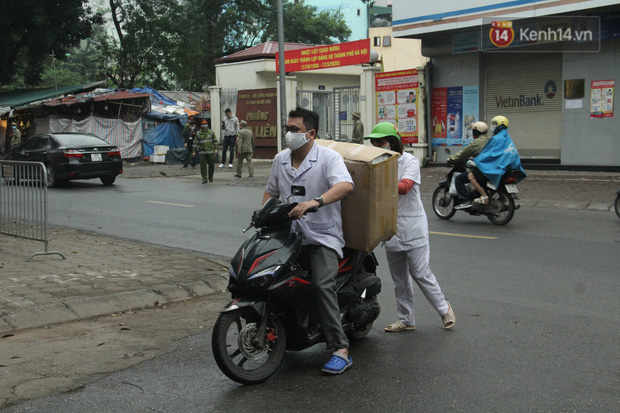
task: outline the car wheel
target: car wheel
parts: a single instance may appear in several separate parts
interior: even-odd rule
[[[50,187],[54,187],[58,186],[59,182],[54,167],[50,165],[46,165],[47,173],[47,186]]]
[[[100,179],[104,186],[109,186],[113,184],[115,182],[116,176],[104,176],[106,177],[101,177]]]

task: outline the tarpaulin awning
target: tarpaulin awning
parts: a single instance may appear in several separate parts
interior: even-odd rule
[[[151,102],[154,103],[166,105],[172,105],[176,106],[177,102],[163,95],[156,90],[150,87],[143,88],[136,88],[129,90],[134,93],[151,94]]]
[[[104,84],[105,81],[98,82],[53,88],[39,89],[24,89],[9,91],[11,92],[0,93],[0,107],[16,107],[25,105],[34,102],[48,99],[73,93],[92,90]]]
[[[45,106],[59,106],[63,105],[68,106],[80,103],[83,103],[91,101],[108,101],[115,100],[138,99],[144,99],[148,97],[147,95],[140,93],[134,93],[126,91],[119,91],[103,94],[82,94],[70,96],[69,97],[51,100],[42,104]]]
[[[167,146],[171,149],[180,148],[184,148],[184,140],[182,136],[182,127],[176,123],[168,122],[166,123],[158,123],[157,125],[148,127],[143,130],[143,156],[149,156],[154,153],[154,145],[163,145]]]
[[[119,119],[114,119],[91,116],[85,119],[79,120],[53,117],[49,119],[50,124],[49,128],[50,132],[69,132],[92,133],[99,137],[108,143],[119,147],[122,159],[141,157],[141,143],[143,139],[143,134],[141,121],[131,122],[126,122]]]

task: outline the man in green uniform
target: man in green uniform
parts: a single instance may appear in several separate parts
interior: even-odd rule
[[[240,128],[236,143],[237,149],[237,171],[234,177],[241,178],[242,168],[244,159],[246,160],[248,169],[249,177],[254,177],[254,168],[252,160],[254,145],[254,137],[252,131],[247,128],[247,121],[240,121]]]
[[[215,165],[215,157],[217,154],[217,139],[214,132],[208,127],[208,122],[204,119],[201,123],[201,127],[194,139],[194,151],[197,151],[199,155],[202,183],[213,182],[213,178]]]
[[[360,144],[364,144],[364,126],[361,120],[361,113],[358,111],[353,111],[352,116],[354,123],[354,127],[352,137],[352,143]]]

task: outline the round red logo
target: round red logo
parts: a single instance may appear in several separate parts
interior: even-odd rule
[[[491,28],[489,33],[490,39],[493,44],[498,47],[506,47],[510,45],[514,39],[514,33],[511,21],[495,21],[491,23]]]

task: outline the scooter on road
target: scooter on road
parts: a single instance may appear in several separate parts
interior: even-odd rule
[[[302,251],[302,238],[300,232],[291,232],[292,219],[287,215],[298,203],[284,203],[272,197],[258,210],[253,213],[250,226],[245,231],[253,227],[258,230],[241,245],[231,263],[228,288],[232,295],[232,301],[225,306],[215,324],[212,337],[212,348],[215,361],[224,374],[234,381],[245,384],[253,384],[265,381],[277,371],[287,350],[298,351],[324,341],[321,326],[316,315],[312,298],[312,269]],[[343,329],[350,340],[361,339],[367,335],[380,312],[377,296],[381,290],[381,282],[376,273],[377,261],[373,252],[365,252],[345,248],[336,279],[336,287]],[[292,187],[293,195],[304,195],[305,187]]]
[[[505,173],[500,181],[499,187],[496,187],[491,181],[487,182],[485,190],[489,198],[489,204],[479,204],[473,203],[471,207],[460,210],[474,216],[485,215],[494,225],[506,225],[512,220],[515,211],[521,207],[514,202],[518,199],[517,195],[518,191],[516,183],[518,180],[518,171],[512,170]],[[457,206],[461,203],[457,195],[454,182],[457,175],[463,171],[463,166],[456,165],[446,176],[446,179],[438,183],[438,186],[434,192],[432,198],[432,204],[433,210],[438,217],[443,220],[448,220],[454,216],[457,210]],[[469,198],[473,199],[481,195],[468,182],[467,187],[470,195]]]

